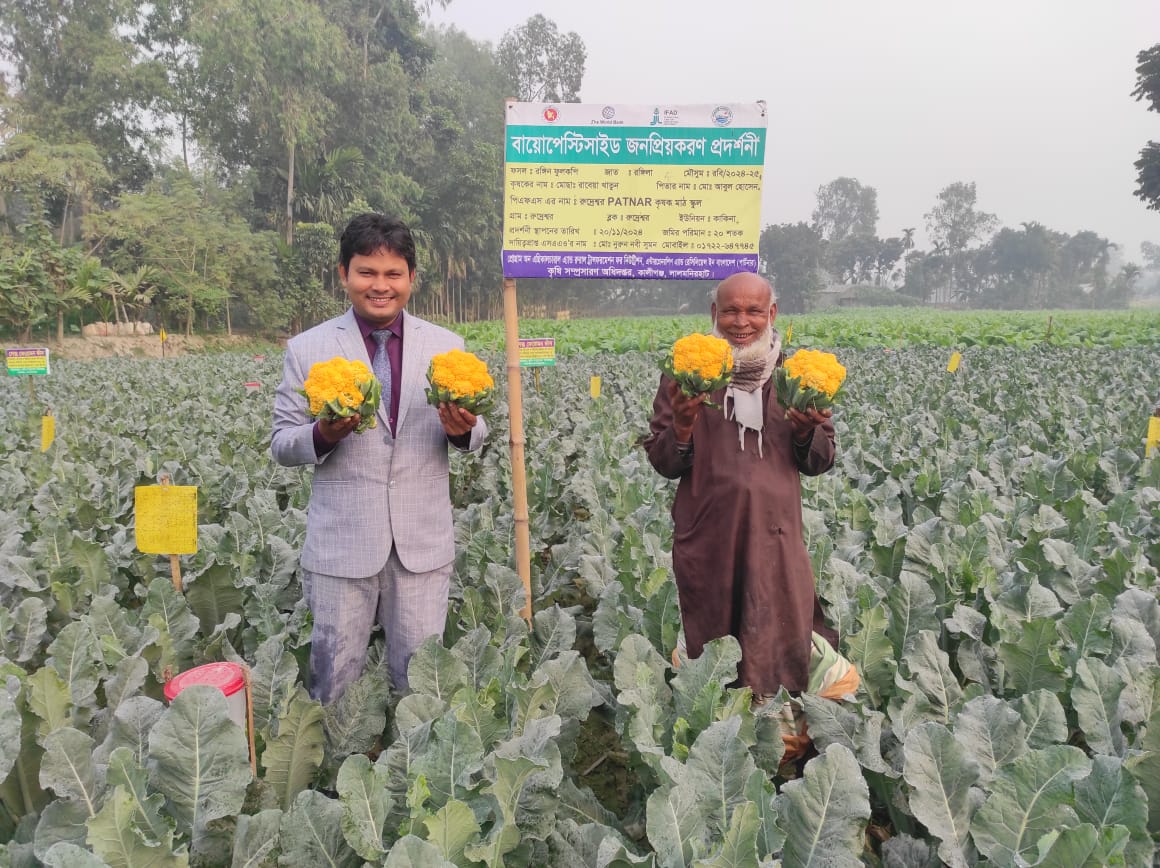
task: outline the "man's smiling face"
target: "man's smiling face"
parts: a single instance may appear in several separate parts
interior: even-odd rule
[[[776,315],[776,304],[772,302],[769,285],[755,274],[744,273],[734,275],[722,282],[718,288],[716,301],[711,305],[711,313],[716,330],[735,348],[743,348],[749,346],[762,335],[766,334]]]
[[[409,269],[406,260],[401,256],[383,248],[367,255],[355,254],[346,268],[339,266],[340,277],[356,313],[365,321],[378,327],[389,326],[405,307],[411,295],[415,273]]]

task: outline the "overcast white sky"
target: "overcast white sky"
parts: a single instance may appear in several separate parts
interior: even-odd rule
[[[1160,116],[1132,98],[1136,52],[1160,41],[1160,0],[975,0],[955,3],[932,0],[591,0],[453,0],[446,10],[431,13],[435,23],[453,23],[476,39],[497,43],[504,32],[539,12],[583,38],[588,54],[581,99],[585,103],[712,103],[766,99],[770,108],[762,223],[809,221],[817,187],[845,174],[878,189],[879,236],[896,235],[912,225],[925,244],[925,217],[943,186],[956,181],[976,181],[980,209],[995,213],[1005,226],[1035,219],[1059,231],[1093,230],[1122,246],[1126,258],[1140,263],[1139,242],[1160,242],[1160,216],[1135,199],[1135,159],[1147,139],[1160,140]]]

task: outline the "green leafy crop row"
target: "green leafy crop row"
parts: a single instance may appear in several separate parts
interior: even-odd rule
[[[523,593],[514,571],[506,403],[488,417],[494,434],[481,456],[454,459],[457,549],[454,598],[445,634],[415,655],[408,696],[393,696],[377,646],[364,675],[333,709],[308,699],[301,679],[310,630],[297,572],[310,472],[273,465],[265,448],[279,360],[231,356],[55,365],[30,407],[25,382],[0,381],[0,446],[19,461],[0,462],[0,672],[0,865],[763,865],[1150,865],[1160,827],[1160,602],[1160,462],[1142,457],[1146,419],[1160,390],[1155,347],[962,347],[963,366],[948,375],[943,347],[840,350],[850,374],[837,416],[838,466],[804,485],[806,539],[827,611],[863,681],[852,702],[802,699],[818,756],[801,768],[783,766],[778,730],[733,683],[739,648],[725,638],[674,670],[679,624],[670,560],[672,486],[652,472],[639,446],[657,380],[657,350],[573,355],[524,383],[535,619],[530,629],[518,616]],[[164,473],[199,488],[199,553],[181,558],[185,593],[173,591],[166,559],[134,550],[132,490]],[[257,775],[219,693],[192,688],[166,706],[160,688],[168,675],[212,659],[246,662],[253,674]],[[58,441],[44,455],[38,451],[40,405],[55,411]],[[501,353],[486,350],[500,393],[505,389]],[[601,398],[588,397],[592,375],[603,379]]]

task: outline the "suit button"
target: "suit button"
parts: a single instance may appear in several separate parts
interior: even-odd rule
[[[396,487],[396,483],[393,479],[389,484],[389,488],[393,489]]]
[[[383,437],[383,439],[385,444],[390,444],[392,439],[389,434]]]

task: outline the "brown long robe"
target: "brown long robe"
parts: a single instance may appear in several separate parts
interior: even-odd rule
[[[651,463],[662,476],[680,479],[671,515],[674,521],[673,560],[688,654],[698,657],[707,641],[730,633],[738,639],[742,652],[738,681],[758,694],[773,694],[781,686],[795,692],[807,688],[811,630],[825,636],[836,648],[837,634],[826,626],[803,536],[799,474],[818,475],[833,466],[835,451],[834,430],[829,421],[817,429],[807,447],[794,446],[790,425],[772,391],[772,378],[763,388],[765,415],[761,456],[757,447],[756,432],[747,431],[744,452],[740,449],[738,423],[726,419],[721,409],[703,407],[693,428],[691,457],[678,454],[668,393],[670,380],[662,375],[650,422],[651,436],[643,443]],[[712,394],[713,403],[723,407],[725,389]]]

